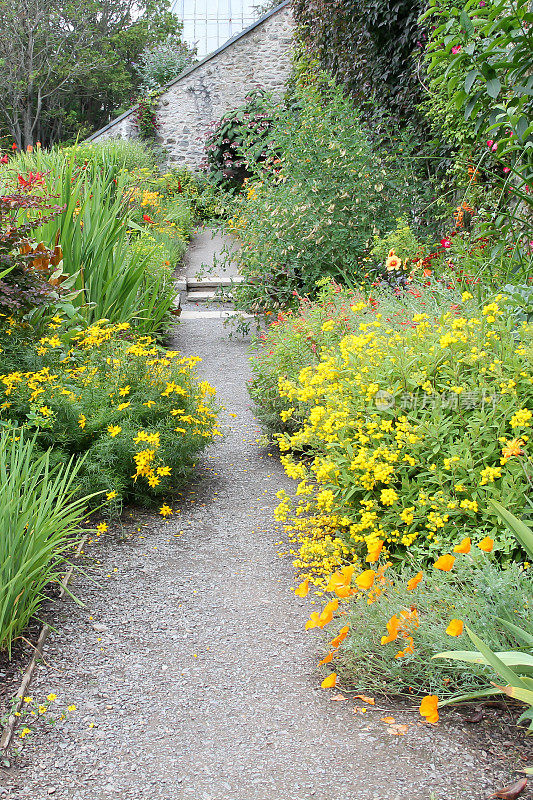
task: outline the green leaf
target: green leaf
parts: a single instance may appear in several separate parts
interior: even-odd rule
[[[472,21],[464,9],[459,16],[459,20],[460,24],[469,38],[474,32],[474,27]]]
[[[466,92],[469,94],[475,81],[479,74],[478,69],[472,69],[467,75],[465,79],[464,87]]]
[[[486,86],[486,90],[490,97],[496,99],[500,93],[501,87],[501,81],[495,77],[487,81]]]
[[[529,672],[533,672],[533,656],[519,651],[501,651],[493,654],[501,660],[504,665],[511,667],[520,667]],[[475,651],[467,651],[454,650],[450,651],[443,651],[432,658],[446,658],[463,661],[469,663],[490,665],[491,663],[486,657],[479,652]]]
[[[521,520],[516,517],[498,502],[494,500],[489,500],[489,505],[506,525],[513,534],[530,558],[533,558],[533,531]]]

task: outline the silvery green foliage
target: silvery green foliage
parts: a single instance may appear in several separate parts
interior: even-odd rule
[[[177,77],[194,63],[196,59],[196,49],[192,48],[175,35],[169,35],[165,41],[153,47],[147,48],[141,53],[140,62],[136,67],[141,78],[143,91],[153,91],[165,85]]]

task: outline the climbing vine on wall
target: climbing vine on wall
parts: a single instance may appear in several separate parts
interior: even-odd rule
[[[377,104],[380,109],[393,115],[401,122],[412,121],[423,92],[422,82],[419,76],[419,56],[424,48],[425,34],[418,21],[427,4],[422,0],[293,0],[294,11],[304,41],[319,58],[322,66],[335,74],[363,107]]]

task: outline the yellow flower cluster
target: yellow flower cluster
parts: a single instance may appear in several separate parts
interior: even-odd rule
[[[517,334],[507,322],[497,301],[486,306],[480,316],[460,317],[451,312],[436,320],[417,313],[401,331],[393,328],[376,315],[374,320],[361,322],[358,333],[343,337],[335,349],[323,351],[319,362],[302,369],[297,380],[280,377],[278,391],[287,408],[281,412],[281,419],[304,419],[295,432],[278,437],[286,474],[300,481],[292,499],[284,495],[276,513],[300,548],[294,565],[316,584],[346,558],[361,557],[384,541],[389,550],[415,547],[425,553],[473,529],[494,528],[494,520],[484,516],[485,496],[513,498],[516,507],[523,503],[528,481],[519,458],[527,458],[526,445],[533,426],[533,377],[531,372],[533,328],[524,324]],[[520,444],[510,448],[508,437],[516,437],[519,428]],[[305,452],[305,459],[297,460],[291,453]],[[507,446],[502,452],[500,440]]]

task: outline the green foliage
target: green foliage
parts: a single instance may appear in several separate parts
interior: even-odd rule
[[[169,35],[164,41],[144,48],[140,55],[137,69],[141,82],[142,89],[149,92],[158,89],[176,78],[194,63],[196,51],[181,40],[179,35]]]
[[[438,649],[460,652],[464,647],[464,636],[452,637],[445,632],[450,620],[454,618],[476,627],[493,650],[503,650],[517,645],[514,635],[494,626],[494,616],[506,614],[511,609],[518,625],[530,626],[533,622],[532,610],[527,602],[533,588],[531,579],[516,563],[503,570],[480,553],[472,563],[464,557],[457,561],[451,574],[430,568],[425,572],[421,583],[413,590],[407,589],[407,581],[417,573],[415,565],[405,565],[393,573],[390,568],[385,574],[386,582],[376,584],[383,592],[369,605],[366,593],[350,600],[349,615],[342,618],[342,624],[350,623],[349,635],[339,649],[334,666],[344,685],[384,695],[412,695],[438,694],[440,702],[457,694],[485,690],[492,671],[483,663],[463,665],[454,660],[436,661],[431,658]],[[381,638],[387,635],[387,623],[393,616],[413,607],[417,610],[419,626],[413,626],[414,650],[399,658],[394,657],[402,648],[402,640],[381,644]]]
[[[265,161],[267,153],[261,151],[270,149],[267,143],[272,126],[275,112],[272,99],[264,91],[253,91],[247,97],[243,105],[225,115],[208,135],[205,143],[206,157],[206,170],[209,177],[217,186],[232,190],[240,187],[246,179],[252,175],[254,163]],[[250,150],[256,150],[252,165],[248,164]]]
[[[0,368],[4,399],[0,416],[37,431],[37,444],[43,449],[54,448],[51,457],[55,463],[66,463],[72,456],[77,460],[84,457],[76,480],[86,494],[101,491],[114,492],[111,510],[118,510],[122,501],[148,504],[178,486],[189,476],[197,454],[214,438],[216,426],[212,397],[214,392],[208,384],[198,382],[194,367],[197,359],[182,358],[178,351],[163,351],[151,338],[132,335],[128,323],[113,325],[102,321],[78,332],[55,316],[37,343],[31,326],[16,327],[4,332]]]
[[[427,5],[421,0],[415,2],[384,0],[345,0],[341,4],[335,0],[294,0],[295,14],[303,40],[318,57],[322,66],[333,73],[339,82],[348,88],[359,105],[366,110],[371,119],[374,115],[372,100],[376,101],[379,108],[402,123],[416,120],[416,109],[422,94],[422,84],[418,76],[416,55],[423,47],[425,34],[417,19]]]
[[[0,650],[7,649],[9,654],[14,640],[23,632],[45,598],[45,591],[60,580],[61,568],[79,536],[88,497],[75,499],[79,492],[78,479],[82,461],[75,465],[71,459],[56,467],[51,466],[50,452],[40,453],[35,437],[28,437],[24,430],[6,425],[0,433]]]
[[[528,708],[521,716],[519,721],[529,720],[529,730],[533,731],[533,654],[533,622],[531,618],[516,619],[517,610],[514,603],[503,607],[502,616],[496,615],[496,619],[504,626],[504,630],[514,636],[515,642],[522,646],[522,649],[506,652],[494,652],[494,647],[485,636],[481,637],[467,626],[466,631],[478,651],[441,652],[432,658],[464,661],[471,665],[481,664],[490,665],[500,678],[505,682],[505,686],[497,687],[491,694],[504,693],[527,704]],[[529,557],[533,559],[533,530],[499,503],[493,500],[490,504],[492,508],[504,522]],[[526,587],[524,598],[531,598],[531,587]],[[459,702],[462,698],[456,697],[447,702]],[[479,630],[478,620],[475,629]]]
[[[238,199],[235,214],[229,224],[243,242],[238,258],[241,271],[246,280],[233,290],[237,305],[242,309],[270,313],[295,304],[295,294],[314,293],[316,280],[328,276],[347,284],[355,284],[366,272],[364,258],[375,234],[390,229],[391,223],[398,214],[399,194],[397,185],[373,151],[351,100],[337,87],[323,76],[313,83],[306,81],[296,85],[291,109],[279,112],[269,138],[273,152],[280,154],[257,166],[255,178],[244,196]],[[253,148],[248,163],[258,163]]]
[[[417,238],[411,229],[406,217],[400,217],[397,221],[396,229],[390,231],[381,237],[376,236],[374,240],[374,244],[371,251],[371,255],[378,266],[383,267],[391,250],[401,259],[404,264],[409,262],[412,264],[424,257],[426,250],[424,246]]]
[[[434,32],[429,50],[432,84],[442,99],[447,95],[449,105],[463,112],[467,124],[475,123],[474,132],[487,157],[500,163],[499,182],[506,197],[505,208],[494,215],[495,227],[508,238],[516,231],[523,236],[526,250],[530,239],[531,225],[529,218],[533,201],[529,192],[533,178],[533,117],[531,55],[533,49],[532,14],[529,0],[523,0],[510,4],[504,0],[493,0],[482,5],[471,0],[461,9],[440,0],[432,0],[426,16],[441,22]],[[479,141],[487,136],[487,142]]]

